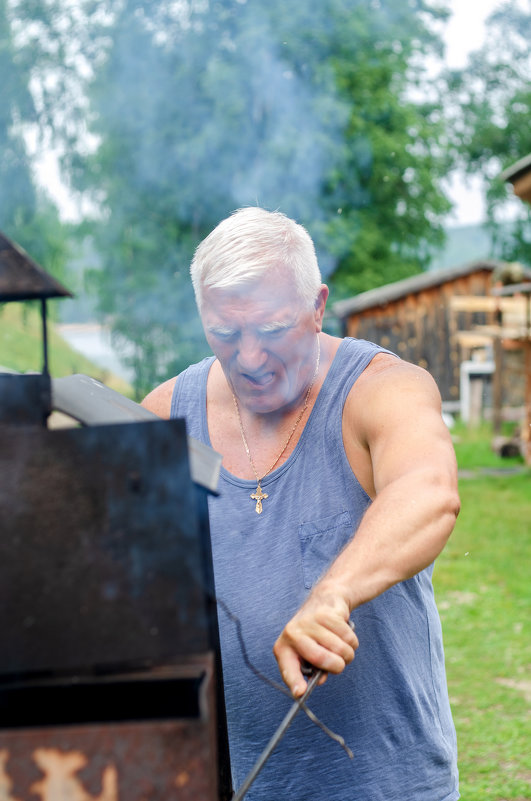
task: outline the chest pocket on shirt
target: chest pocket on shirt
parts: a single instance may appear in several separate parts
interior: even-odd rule
[[[351,516],[347,510],[334,515],[301,524],[299,528],[301,546],[303,574],[305,587],[310,589],[324,573],[334,559],[351,538],[353,531]]]

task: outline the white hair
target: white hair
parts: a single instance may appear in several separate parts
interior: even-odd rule
[[[203,288],[228,288],[257,281],[269,270],[289,272],[293,278],[295,291],[304,304],[310,306],[316,301],[322,281],[313,242],[305,228],[280,212],[270,212],[258,207],[246,207],[236,211],[218,225],[197,247],[190,269],[197,305],[201,312]]]

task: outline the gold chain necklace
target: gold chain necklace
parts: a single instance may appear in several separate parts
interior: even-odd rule
[[[319,336],[317,336],[317,356],[315,369],[312,380],[307,390],[303,407],[296,420],[282,449],[269,469],[259,478],[247,441],[244,430],[237,398],[232,391],[232,396],[236,411],[243,443],[257,482],[256,490],[249,497],[256,501],[255,509],[256,513],[261,514],[263,510],[262,503],[264,499],[268,498],[268,494],[263,492],[261,486],[261,482],[275,467],[287,448],[295,431],[307,408],[310,394],[316,380],[319,368],[320,358],[320,343]]]

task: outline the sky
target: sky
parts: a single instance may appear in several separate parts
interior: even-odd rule
[[[446,62],[451,67],[461,67],[465,65],[468,53],[479,48],[483,41],[485,32],[484,23],[487,17],[502,4],[501,0],[457,0],[452,0],[449,4],[452,10],[452,15],[445,28],[444,38],[446,43]]]
[[[481,47],[485,31],[484,22],[491,13],[502,4],[504,0],[450,0],[449,5],[452,11],[452,15],[444,30],[443,35],[446,45],[446,62],[450,67],[459,68],[465,65],[468,53]],[[456,204],[447,221],[448,225],[453,226],[481,223],[486,215],[481,193],[480,178],[455,174],[445,187],[452,201]],[[77,215],[66,189],[61,183],[57,166],[57,161],[53,153],[48,153],[36,168],[37,178],[47,189],[58,204],[64,219],[75,219]]]

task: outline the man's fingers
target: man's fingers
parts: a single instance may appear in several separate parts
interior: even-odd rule
[[[310,657],[306,657],[311,664],[328,672],[337,673],[341,672],[344,668],[346,664],[350,664],[354,658],[355,652],[355,648],[333,633],[326,629],[319,631],[317,635],[308,640],[306,647]],[[302,637],[298,643],[304,642]]]
[[[320,624],[315,621],[295,620],[289,622],[281,635],[287,645],[294,647],[302,658],[319,668],[334,673],[341,672],[354,658],[355,650],[359,644],[357,636],[345,621],[342,625],[335,625],[334,629]],[[328,660],[325,665],[322,660]]]
[[[307,684],[306,680],[302,673],[300,660],[296,652],[288,648],[283,648],[275,644],[274,651],[280,668],[282,679],[291,692],[294,698],[297,698],[304,694]]]
[[[303,661],[315,668],[328,673],[339,674],[354,659],[354,649],[347,645],[336,636],[328,632],[326,638],[327,646],[306,635],[299,637],[296,646],[290,644],[282,637],[276,642],[273,650],[281,672],[282,677],[294,697],[302,695],[306,687],[306,682],[301,669],[301,662]],[[325,683],[326,675],[318,683]]]
[[[344,600],[333,595],[328,591],[322,592],[314,591],[301,608],[287,624],[277,640],[273,650],[283,678],[295,698],[299,696],[305,691],[306,683],[301,671],[301,663],[306,662],[326,674],[331,673],[340,674],[354,658],[355,651],[359,644],[353,625],[348,619],[349,611],[348,606]]]
[[[349,620],[347,623],[348,631],[345,630],[345,633],[343,638],[347,642],[356,650],[359,646],[359,641],[357,636],[355,632],[355,627],[353,621]]]

